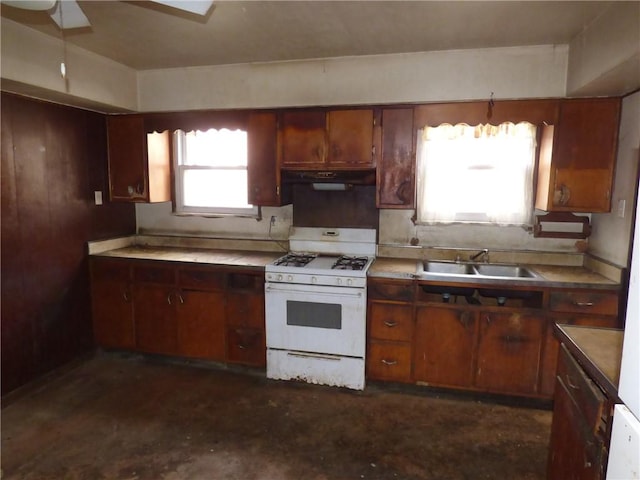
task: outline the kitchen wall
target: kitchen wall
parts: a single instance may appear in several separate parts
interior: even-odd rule
[[[114,204],[94,205],[94,190],[107,191],[106,133],[104,116],[83,110],[2,94],[1,101],[1,269],[1,378],[3,394],[93,349],[86,241],[130,234],[135,231],[134,207],[128,204]]]
[[[627,267],[631,234],[633,228],[635,197],[638,181],[638,171],[640,159],[640,91],[623,98],[619,135],[619,138],[614,186],[612,192],[612,212],[605,214],[596,214],[592,215],[593,232],[589,240],[589,249],[592,254],[619,266]],[[618,215],[618,208],[621,201],[625,203],[624,216]]]

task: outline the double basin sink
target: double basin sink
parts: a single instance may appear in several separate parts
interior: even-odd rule
[[[469,282],[487,284],[487,288],[477,288],[478,292],[481,296],[497,298],[500,305],[504,303],[505,298],[527,298],[531,292],[520,290],[512,290],[508,288],[509,282],[515,280],[532,280],[541,277],[527,267],[520,265],[477,263],[460,263],[432,261],[426,261],[421,264],[423,270],[418,273],[418,277],[423,279],[459,282],[459,285],[439,285],[435,284],[423,285],[423,289],[427,292],[441,294],[446,298],[450,295],[467,297],[469,299],[476,292],[476,287],[466,287],[463,282]]]
[[[425,261],[423,264],[423,272],[433,274],[449,276],[454,275],[493,277],[496,278],[536,278],[537,276],[533,271],[526,267],[518,265],[488,264],[464,263],[455,263],[431,261]]]

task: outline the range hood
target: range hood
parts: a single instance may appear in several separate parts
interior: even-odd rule
[[[375,185],[376,177],[376,172],[373,168],[372,170],[283,170],[281,174],[282,183],[296,184],[311,184],[315,190],[347,190],[353,185]]]

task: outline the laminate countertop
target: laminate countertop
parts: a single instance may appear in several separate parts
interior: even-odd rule
[[[615,329],[579,326],[557,324],[554,331],[557,337],[568,349],[586,371],[607,393],[611,398],[617,398],[624,331],[620,329]]]
[[[276,252],[258,252],[235,250],[200,248],[163,247],[153,246],[128,246],[98,253],[93,256],[105,257],[163,261],[204,264],[225,265],[237,267],[259,267],[263,268],[284,254]]]

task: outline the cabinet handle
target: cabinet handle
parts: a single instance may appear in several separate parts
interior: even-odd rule
[[[129,292],[125,291],[123,291],[122,294],[122,296],[125,302],[129,302],[130,301]]]
[[[247,349],[245,348],[247,347],[242,344],[238,344],[238,348],[242,350]]]
[[[397,326],[397,322],[393,321],[387,321],[389,320],[385,321],[384,320],[384,325],[391,328]]]
[[[171,292],[169,292],[167,296],[167,303],[170,305],[172,305],[171,294]]]
[[[572,302],[574,306],[583,307],[591,307],[595,304],[592,302],[586,302],[574,301]]]
[[[569,387],[574,390],[579,390],[580,388],[580,387],[572,383],[569,374],[565,374],[565,379]]]
[[[181,293],[178,293],[177,295],[180,303],[183,304],[185,303],[184,299]]]
[[[565,185],[563,183],[560,187],[560,204],[565,206],[568,202],[570,198],[571,193],[569,188]]]
[[[390,366],[396,365],[398,362],[395,360],[390,360],[382,359],[381,362],[382,363],[385,365]]]
[[[492,320],[490,316],[488,314],[487,316],[486,314],[485,319],[488,325],[489,324],[490,324]]]

